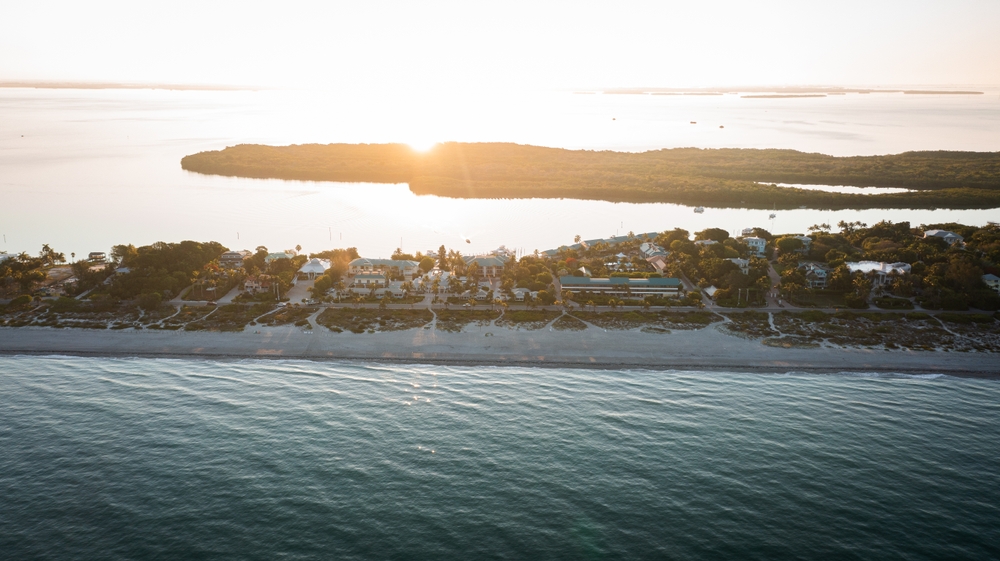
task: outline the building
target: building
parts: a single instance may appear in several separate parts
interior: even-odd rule
[[[735,258],[726,259],[738,266],[741,272],[745,275],[749,274],[750,263],[749,259]]]
[[[964,238],[961,236],[950,231],[935,229],[924,231],[924,238],[934,237],[943,239],[950,245],[960,244],[964,242]]]
[[[800,264],[799,268],[804,270],[804,275],[806,279],[806,287],[813,288],[826,289],[828,278],[830,272],[828,268],[817,263],[808,262]]]
[[[475,270],[479,276],[491,278],[501,276],[507,263],[507,259],[494,255],[487,256],[467,257],[464,258],[468,272],[471,273]]]
[[[244,287],[244,291],[253,294],[270,291],[273,285],[272,280],[270,275],[259,275],[250,277],[245,280]]]
[[[719,243],[718,241],[709,239],[707,240],[699,240],[694,242],[695,245],[703,247],[708,246],[715,245]]]
[[[988,287],[997,292],[1000,293],[1000,277],[992,274],[987,274],[982,276],[982,280]]]
[[[371,273],[362,273],[355,275],[352,280],[352,286],[359,288],[380,288],[388,286],[388,280],[385,274],[377,272],[373,272]]]
[[[274,261],[280,259],[290,259],[296,256],[297,252],[294,250],[286,250],[282,252],[277,252],[269,253],[265,258],[265,263],[269,264]]]
[[[243,261],[253,255],[249,250],[241,250],[239,251],[228,251],[223,253],[218,259],[220,267],[227,268],[239,268],[243,266]]]
[[[532,300],[531,291],[525,288],[515,288],[511,290],[513,294],[516,301]]]
[[[595,278],[564,276],[559,279],[563,290],[569,290],[577,294],[584,293],[604,294],[618,297],[643,298],[647,296],[658,296],[677,297],[682,295],[683,289],[680,279],[674,278],[627,278],[623,277]]]
[[[402,277],[406,280],[411,280],[419,274],[419,263],[410,260],[376,259],[366,258],[360,258],[351,261],[349,265],[349,274],[356,275],[371,273],[380,273],[394,277]]]
[[[328,260],[313,258],[301,267],[298,272],[301,275],[305,275],[308,280],[313,280],[322,275],[332,267]]]
[[[103,252],[90,252],[88,256],[88,261],[96,263],[102,263],[106,261],[106,254]]]
[[[764,257],[766,254],[766,240],[759,237],[745,237],[742,241],[747,244],[751,251],[752,251],[759,257]]]
[[[911,265],[902,262],[890,263],[866,261],[860,262],[849,262],[845,263],[851,273],[860,271],[865,274],[873,274],[873,283],[875,287],[884,285],[889,279],[891,275],[900,275],[910,273],[911,269]]]
[[[794,240],[795,239],[799,240],[802,244],[802,248],[796,251],[799,253],[805,254],[809,252],[811,248],[811,244],[813,240],[809,236],[794,236]]]

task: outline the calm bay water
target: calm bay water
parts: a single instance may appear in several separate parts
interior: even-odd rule
[[[64,90],[0,89],[0,251],[36,253],[43,242],[78,256],[119,243],[148,244],[157,241],[216,240],[231,248],[287,248],[301,245],[308,251],[356,245],[367,256],[387,256],[399,245],[411,252],[445,245],[471,252],[491,250],[502,244],[530,252],[570,243],[577,233],[587,239],[681,227],[693,231],[720,226],[734,231],[758,225],[776,232],[802,232],[817,222],[907,220],[915,224],[955,221],[978,225],[998,218],[998,209],[974,211],[881,210],[829,212],[808,209],[779,212],[773,221],[762,210],[710,209],[700,216],[685,206],[660,204],[642,205],[570,200],[466,200],[414,196],[405,185],[365,185],[220,178],[183,172],[178,164],[184,155],[241,143],[407,142],[423,147],[438,141],[506,141],[567,148],[639,150],[692,146],[701,147],[789,148],[838,155],[886,154],[912,150],[1000,150],[1000,92],[988,87],[986,96],[936,96],[889,94],[851,95],[801,99],[744,99],[737,96],[653,96],[486,92],[474,95],[425,92],[384,92],[358,97],[342,92],[208,92],[145,90]]]
[[[1000,555],[1000,385],[995,381],[925,377],[629,371],[413,366],[340,363],[0,357],[0,557],[79,559],[194,558],[253,559],[296,558],[428,558],[990,559]]]

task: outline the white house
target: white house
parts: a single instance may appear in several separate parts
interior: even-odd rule
[[[411,280],[419,274],[419,263],[410,260],[376,259],[368,258],[360,258],[351,261],[349,265],[349,272],[353,275],[378,272],[392,276],[401,276],[407,280]]]
[[[888,282],[890,275],[900,275],[910,273],[911,269],[911,265],[902,262],[890,263],[867,261],[849,262],[845,263],[851,273],[858,271],[867,274],[874,273],[874,286],[881,286]]]
[[[467,268],[471,271],[475,268],[479,275],[485,277],[494,277],[501,276],[507,263],[507,258],[492,255],[487,256],[467,257],[464,258]]]
[[[825,289],[827,285],[829,270],[825,267],[817,263],[808,262],[800,264],[799,268],[805,270],[804,275],[806,279],[806,283],[809,288],[818,288]]]
[[[964,242],[964,238],[961,236],[950,231],[935,229],[924,231],[924,238],[935,237],[943,239],[951,245]]]
[[[988,287],[997,292],[1000,293],[1000,277],[992,274],[987,274],[982,276],[983,281]]]
[[[294,250],[286,250],[282,252],[273,252],[268,254],[265,258],[265,263],[269,264],[274,261],[280,259],[290,259],[296,256],[297,252]]]
[[[755,252],[758,257],[763,257],[766,253],[766,240],[762,238],[756,237],[746,237],[742,239],[749,247],[751,251]]]
[[[736,258],[730,258],[727,260],[737,265],[743,274],[749,274],[749,265],[750,263],[748,259]]]
[[[323,275],[326,271],[330,269],[331,265],[328,260],[313,258],[302,266],[297,273],[305,275],[310,280],[314,280],[318,277]]]

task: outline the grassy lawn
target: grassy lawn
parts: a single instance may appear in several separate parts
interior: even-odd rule
[[[252,305],[231,304],[218,307],[216,311],[197,321],[187,324],[184,329],[188,331],[240,331],[255,318],[264,314],[274,309],[274,305],[269,303],[260,303]]]

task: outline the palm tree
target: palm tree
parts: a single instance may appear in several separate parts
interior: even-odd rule
[[[588,300],[586,303],[587,306],[591,307],[594,312],[596,312],[596,305],[594,301],[592,300]]]

